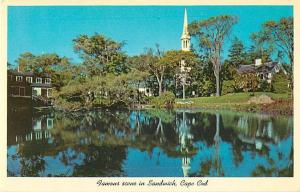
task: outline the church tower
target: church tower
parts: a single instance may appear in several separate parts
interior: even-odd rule
[[[187,14],[187,10],[185,9],[184,17],[183,30],[181,38],[181,49],[184,51],[190,51],[190,39],[191,39],[190,35],[188,31],[188,25]]]

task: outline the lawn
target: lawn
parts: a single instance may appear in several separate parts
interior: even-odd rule
[[[211,96],[213,97],[202,97],[185,99],[188,101],[191,101],[195,104],[193,105],[204,104],[242,104],[247,102],[252,96],[251,97],[250,93],[230,93],[232,94],[223,95],[219,97]],[[275,100],[280,99],[286,99],[290,98],[290,95],[286,93],[281,93],[279,94],[267,92],[257,92],[253,95],[255,96],[259,96],[264,94],[269,96],[270,97]],[[177,99],[176,101],[181,101],[181,99]]]
[[[189,104],[185,104],[175,103],[175,108],[195,108],[218,109],[229,109],[241,111],[258,112],[266,112],[282,114],[291,114],[293,110],[293,106],[290,94],[286,93],[279,93],[281,94],[266,92],[255,92],[254,96],[266,95],[272,98],[276,102],[269,104],[249,104],[248,101],[252,97],[250,93],[233,93],[225,95],[218,97],[207,97],[189,98],[185,100],[193,102]],[[176,103],[182,101],[182,99],[176,99]]]

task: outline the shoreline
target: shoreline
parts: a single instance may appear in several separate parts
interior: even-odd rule
[[[69,108],[66,106],[59,105],[58,103],[50,107],[46,107],[46,109],[51,108],[56,111],[60,111],[68,113],[79,112],[101,109],[103,110],[122,109],[130,110],[149,109],[174,109],[172,110],[181,109],[185,109],[189,110],[193,109],[216,110],[229,110],[238,112],[242,112],[257,113],[266,114],[275,116],[280,115],[286,115],[293,116],[293,99],[287,94],[278,94],[258,92],[254,96],[250,96],[249,93],[240,93],[224,95],[219,97],[205,97],[189,98],[184,101],[176,98],[171,108],[167,107],[163,107],[159,108],[151,104],[132,104],[128,106],[96,106],[88,105],[86,106]],[[45,107],[38,107],[34,109],[38,111],[43,111]],[[252,102],[253,99],[258,102]]]
[[[223,110],[227,110],[235,112],[239,112],[256,113],[277,116],[293,116],[293,109],[287,111],[287,110],[267,109],[263,109],[263,107],[268,107],[265,105],[256,105],[244,103],[240,103],[238,104],[219,104],[197,105],[176,105],[175,107],[171,108],[158,108],[152,107],[148,105],[142,105],[139,107],[128,107],[120,108],[98,107],[84,107],[76,109],[65,109],[54,106],[47,108],[48,109],[42,108],[34,108],[36,111],[41,112],[48,110],[61,111],[59,112],[71,113],[84,112],[96,110],[114,110],[118,109],[125,110],[149,110],[153,109],[164,110],[212,110],[216,111]]]

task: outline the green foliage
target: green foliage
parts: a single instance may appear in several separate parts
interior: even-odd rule
[[[201,64],[200,60],[194,52],[189,51],[185,51],[169,50],[171,51],[167,51],[161,59],[161,61],[164,65],[168,65],[170,66],[165,76],[165,82],[164,87],[168,90],[174,90],[175,88],[175,91],[179,96],[181,92],[182,94],[182,77],[185,76],[187,81],[187,82],[195,82],[195,79],[192,79],[193,71],[195,71],[199,68]],[[185,67],[189,67],[193,70],[191,71],[182,72],[180,69],[182,60],[185,64]],[[186,86],[186,92],[187,96],[191,91],[188,91],[193,87],[188,85],[190,84],[188,83],[187,83]]]
[[[175,101],[175,95],[171,92],[168,91],[163,93],[162,92],[161,96],[155,97],[151,100],[151,104],[156,107],[159,108],[172,108]]]
[[[174,120],[175,115],[174,114],[171,110],[163,109],[159,109],[155,108],[153,109],[149,109],[146,111],[149,116],[152,117],[156,117],[161,119],[163,121],[161,122],[168,123],[172,123]]]
[[[199,92],[198,94],[202,96],[211,96],[211,93],[212,95],[215,91],[215,83],[213,81],[209,80],[205,80],[201,82],[197,82],[199,83],[198,86],[198,92]]]
[[[241,74],[235,74],[234,77],[233,81],[234,81],[233,85],[234,85],[236,91],[243,90],[244,92],[248,92],[252,91],[253,95],[256,90],[257,90],[259,83],[259,79],[256,73],[245,73]]]
[[[236,37],[235,37],[229,50],[229,52],[228,59],[225,60],[221,70],[222,79],[225,80],[232,80],[236,72],[240,65],[243,65],[248,64],[247,58],[247,54],[245,50],[245,48],[242,42]]]
[[[225,60],[221,70],[222,80],[232,80],[236,74],[237,72],[238,67],[237,66],[239,65],[236,66],[228,60]]]
[[[77,38],[73,40],[74,44],[74,50],[79,53],[81,57],[84,61],[83,64],[85,67],[85,73],[89,76],[94,76],[100,74],[112,73],[119,74],[127,71],[128,70],[125,64],[126,59],[126,55],[122,51],[122,47],[124,46],[124,42],[119,43],[113,40],[102,35],[96,34],[92,36],[82,35],[78,36]]]
[[[213,67],[216,83],[216,95],[220,97],[220,81],[221,59],[221,54],[223,47],[224,42],[226,37],[230,34],[230,30],[232,29],[233,25],[237,23],[237,17],[228,15],[219,15],[221,16],[211,17],[206,20],[192,22],[189,26],[190,31],[192,36],[196,37],[197,42],[198,41],[200,49],[199,51],[204,53],[208,56],[209,60],[213,65]]]
[[[185,61],[186,67],[193,67],[200,62],[196,54],[190,51],[183,51],[171,50],[166,52],[165,52],[164,56],[161,58],[160,62],[165,65],[170,65],[171,68],[174,75],[174,72],[177,72],[173,69],[176,68],[178,69],[180,67],[180,63],[183,59]]]
[[[69,58],[61,57],[54,53],[50,54],[34,55],[31,53],[27,52],[20,55],[17,61],[20,70],[25,72],[32,71],[38,74],[47,74],[51,75],[52,83],[52,84],[56,89],[60,89],[63,85],[67,84],[70,80],[78,74],[76,70],[78,67],[70,64]]]
[[[222,88],[222,94],[234,93],[235,91],[235,82],[232,80],[225,80],[227,81],[223,81]]]
[[[259,87],[258,91],[259,90],[260,91],[270,92],[271,90],[271,84],[264,80],[265,81],[260,82]]]
[[[245,48],[241,40],[240,40],[236,37],[235,37],[229,50],[229,52],[228,59],[230,64],[234,66],[233,67],[237,68],[242,64],[246,64],[246,53]]]
[[[83,81],[81,80],[75,80],[71,81],[67,86],[62,87],[60,91],[54,94],[55,100],[59,102],[61,101],[73,103],[77,103],[74,106],[82,107],[100,107],[98,106],[107,107],[113,107],[128,106],[141,100],[143,96],[138,94],[138,88],[137,84],[143,77],[143,72],[136,76],[136,70],[127,74],[113,75],[115,74],[108,74],[104,76],[95,76],[91,78],[86,77]],[[79,101],[80,105],[77,105]],[[72,103],[70,105],[72,107],[73,107]]]
[[[257,46],[260,47],[267,47],[267,49],[272,50],[276,48],[286,54],[286,55],[289,59],[291,65],[293,66],[293,62],[294,42],[294,34],[293,17],[288,17],[286,18],[282,17],[279,22],[273,21],[268,21],[264,23],[263,22],[262,29],[258,32],[253,34],[252,37],[255,41]]]
[[[256,58],[257,59],[262,59],[262,63],[268,62],[271,61],[271,56],[273,51],[273,47],[269,47],[269,48],[264,47],[255,41],[253,34],[252,37],[251,37],[254,42],[254,46],[253,44],[249,49],[247,54],[247,58],[246,63],[249,64],[254,64]]]
[[[195,91],[196,96],[209,96],[213,93],[214,93],[216,89],[215,78],[213,70],[213,67],[211,62],[207,61],[207,58],[203,57],[200,57],[199,62],[192,69],[190,73],[190,78],[191,86],[186,89],[190,91],[187,93],[192,93],[190,92]],[[179,87],[180,91],[181,91],[182,87]]]
[[[290,91],[290,87],[289,89],[288,84],[289,82],[287,76],[282,72],[278,72],[280,73],[275,74],[273,77],[271,85],[272,87],[272,91],[275,93],[286,93]]]

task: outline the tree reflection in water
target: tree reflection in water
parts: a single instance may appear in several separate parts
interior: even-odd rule
[[[145,110],[122,111],[114,110],[101,110],[70,114],[51,112],[43,114],[36,114],[32,112],[24,113],[8,113],[8,163],[7,172],[8,176],[157,176],[293,176],[293,150],[292,139],[293,121],[292,117],[274,117],[266,115],[225,111],[214,112],[198,110],[179,110],[173,111],[153,109]],[[139,162],[142,157],[143,163]]]

